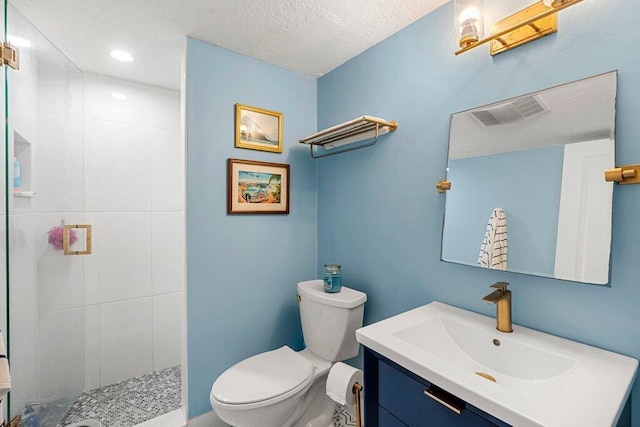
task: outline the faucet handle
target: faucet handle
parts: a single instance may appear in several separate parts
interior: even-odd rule
[[[508,291],[507,286],[508,288],[509,284],[508,282],[497,282],[490,286],[493,288],[499,289],[502,293],[506,293]]]

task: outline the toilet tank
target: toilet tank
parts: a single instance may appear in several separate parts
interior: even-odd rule
[[[342,361],[354,357],[358,354],[359,344],[356,340],[355,331],[363,325],[364,304],[367,298],[366,294],[343,286],[339,293],[325,293],[323,280],[313,280],[298,283],[297,288],[302,328],[306,347],[315,354],[332,362]]]

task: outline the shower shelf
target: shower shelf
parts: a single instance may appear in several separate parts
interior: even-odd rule
[[[309,145],[311,157],[315,159],[329,156],[371,146],[377,142],[380,135],[383,135],[395,130],[398,124],[394,121],[388,121],[375,117],[365,115],[347,122],[331,127],[299,140],[300,143]],[[366,140],[371,138],[375,138],[372,142],[336,152],[320,155],[316,155],[314,151],[314,146],[321,147],[326,151],[330,150],[334,148]]]
[[[36,192],[30,191],[14,191],[13,194],[14,197],[23,198],[33,198],[37,197],[36,194]]]

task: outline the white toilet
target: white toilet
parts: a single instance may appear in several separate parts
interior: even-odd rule
[[[359,345],[355,337],[355,331],[362,326],[366,294],[343,286],[339,293],[325,293],[322,279],[297,283],[297,288],[303,334],[307,348],[297,353],[287,346],[251,357],[236,364],[220,375],[213,384],[210,401],[215,413],[226,423],[236,427],[331,427],[335,404],[326,396],[325,389],[328,372],[334,363],[354,357],[358,354]]]

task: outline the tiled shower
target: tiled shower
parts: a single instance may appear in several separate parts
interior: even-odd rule
[[[10,345],[13,386],[10,398],[10,417],[39,408],[57,408],[49,421],[40,420],[41,426],[56,425],[81,393],[181,365],[183,356],[185,264],[184,228],[184,145],[180,130],[180,93],[174,90],[145,85],[78,70],[13,8],[9,8],[9,33],[33,40],[32,47],[22,49],[21,72],[9,71],[9,159],[16,158],[21,174],[20,188],[9,190],[9,211]],[[92,254],[65,256],[50,243],[48,231],[63,224],[92,224]]]

